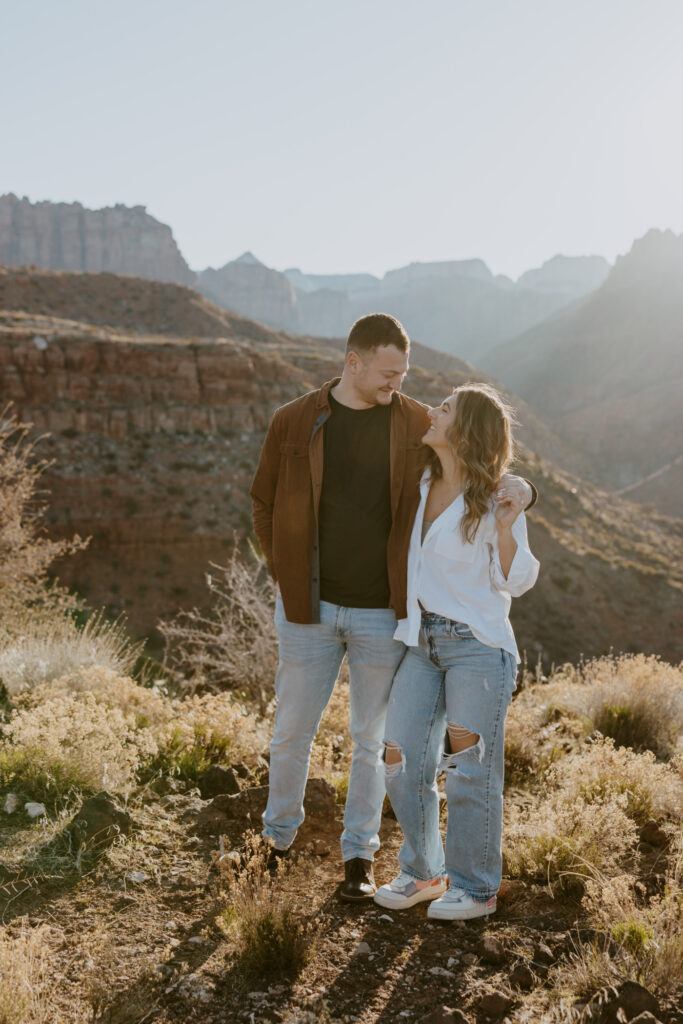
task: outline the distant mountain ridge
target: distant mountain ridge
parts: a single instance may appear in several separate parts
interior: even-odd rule
[[[144,206],[128,207],[122,204],[97,210],[86,209],[79,203],[32,202],[8,193],[0,197],[0,265],[33,265],[48,269],[124,273],[151,279],[174,281],[183,284],[194,284],[194,276],[180,252],[169,227],[148,214]]]
[[[503,275],[495,276],[481,259],[413,263],[387,271],[382,279],[365,273],[317,275],[290,268],[283,273],[265,265],[250,251],[220,267],[193,272],[182,256],[169,227],[156,220],[141,206],[88,210],[79,203],[32,202],[11,194],[0,197],[0,265],[37,267],[45,269],[119,273],[195,286],[212,301],[224,308],[276,329],[325,337],[345,337],[352,322],[363,314],[384,309],[399,317],[415,340],[476,363],[485,351],[531,326],[601,285],[610,269],[603,257],[556,257],[514,282]]]
[[[249,252],[217,269],[210,268],[197,274],[198,288],[215,303],[278,329],[326,337],[345,336],[349,325],[360,316],[378,310],[389,310],[402,321],[411,336],[428,345],[476,363],[484,351],[584,296],[602,284],[610,269],[603,257],[555,257],[540,268],[528,272],[516,283],[502,275],[495,276],[481,259],[410,264],[387,272],[381,279],[368,274],[308,275],[293,267],[282,273],[267,267]]]

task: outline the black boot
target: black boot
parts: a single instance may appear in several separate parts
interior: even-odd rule
[[[372,861],[359,858],[353,858],[345,862],[345,880],[342,884],[339,893],[341,899],[350,902],[362,902],[372,899],[376,891]]]

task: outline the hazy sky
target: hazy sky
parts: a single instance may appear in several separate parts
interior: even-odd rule
[[[611,260],[652,226],[683,231],[683,0],[202,0],[45,0],[13,5],[0,3],[0,191],[97,207],[116,203],[139,204],[170,226],[191,267],[219,266],[248,249],[278,270],[295,265],[308,272],[383,271],[409,262],[480,257],[495,271],[514,276],[556,254],[601,253]]]

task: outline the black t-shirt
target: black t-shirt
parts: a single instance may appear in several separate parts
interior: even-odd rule
[[[387,571],[386,549],[391,525],[390,472],[390,434],[391,406],[375,406],[366,410],[354,410],[339,403],[329,395],[331,414],[324,426],[324,467],[319,512],[321,599],[344,607],[385,608],[389,606],[390,595]]]

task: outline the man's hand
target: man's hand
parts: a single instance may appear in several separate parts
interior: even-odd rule
[[[495,495],[497,506],[495,516],[498,528],[510,527],[519,515],[527,506],[532,499],[533,493],[529,484],[524,479],[514,475],[507,474],[502,477],[500,486]]]

